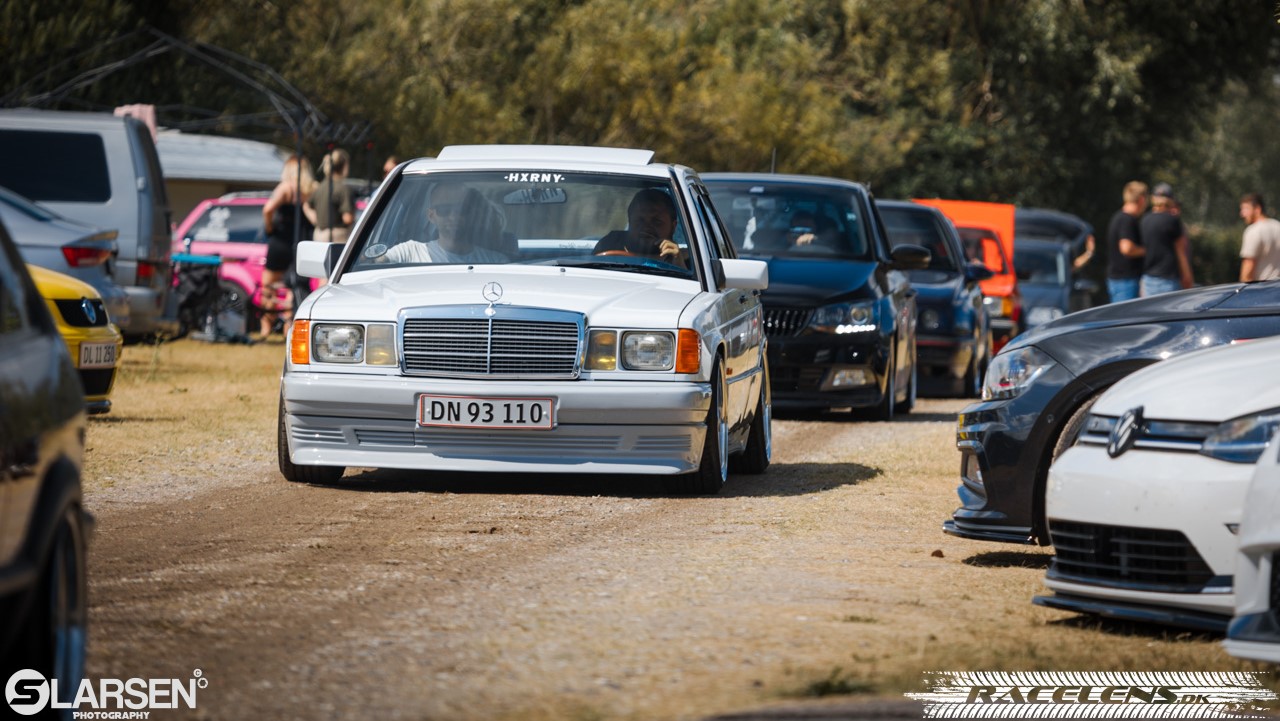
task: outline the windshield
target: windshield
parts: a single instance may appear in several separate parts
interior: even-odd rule
[[[372,226],[362,230],[351,271],[421,265],[536,264],[595,268],[693,279],[697,277],[688,242],[686,218],[671,182],[649,177],[596,173],[505,171],[416,173],[403,175],[385,204],[380,204]]]
[[[867,221],[852,191],[843,188],[789,183],[770,184],[755,182],[704,180],[740,254],[817,258],[872,259]]]
[[[931,258],[927,269],[958,272],[960,259],[955,258],[951,245],[947,243],[938,219],[932,211],[907,208],[888,207],[881,205],[879,211],[886,228],[891,245],[896,248],[901,245],[910,244],[923,247],[930,251]]]
[[[1014,266],[1020,279],[1030,284],[1066,285],[1066,261],[1060,247],[1031,245],[1015,246]]]

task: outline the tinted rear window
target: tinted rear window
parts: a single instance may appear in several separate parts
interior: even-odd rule
[[[111,191],[104,145],[101,137],[95,134],[22,130],[0,130],[0,156],[5,159],[0,165],[0,184],[28,198],[39,201],[102,203],[110,200]]]

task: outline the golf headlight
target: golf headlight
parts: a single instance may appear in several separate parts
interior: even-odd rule
[[[674,333],[668,332],[630,331],[622,333],[622,366],[629,370],[656,371],[670,370],[674,367],[676,346]]]
[[[986,401],[1013,398],[1020,394],[1038,377],[1057,363],[1050,357],[1032,346],[1026,346],[1009,352],[1003,352],[993,358],[987,370],[982,391],[982,400]]]
[[[809,327],[822,332],[841,334],[871,332],[877,329],[874,302],[860,302],[858,303],[843,303],[824,306],[817,309],[809,323]]]
[[[1201,454],[1220,460],[1235,463],[1255,463],[1280,426],[1280,409],[1272,409],[1266,411],[1222,422],[1217,428],[1204,442],[1200,450]]]

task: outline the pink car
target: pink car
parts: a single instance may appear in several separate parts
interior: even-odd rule
[[[265,191],[233,193],[202,201],[186,216],[173,235],[172,252],[221,257],[218,273],[220,293],[216,308],[218,331],[233,336],[246,336],[257,332],[260,312],[253,299],[258,298],[267,249],[261,211],[271,193]],[[312,289],[318,286],[318,281],[312,280]]]

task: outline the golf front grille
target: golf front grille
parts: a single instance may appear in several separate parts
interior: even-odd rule
[[[1215,575],[1184,534],[1173,530],[1136,528],[1050,520],[1050,536],[1055,549],[1052,572],[1056,577],[1078,581],[1152,591],[1176,593],[1193,593],[1201,591]]]

